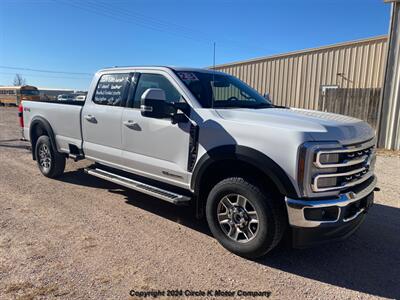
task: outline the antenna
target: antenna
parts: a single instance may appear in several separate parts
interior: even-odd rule
[[[216,48],[216,44],[214,40],[213,45],[213,86],[215,83],[215,64]],[[212,93],[211,106],[211,108],[214,108],[214,90]]]
[[[214,41],[213,46],[213,68],[215,71],[215,63],[216,49],[216,44]]]

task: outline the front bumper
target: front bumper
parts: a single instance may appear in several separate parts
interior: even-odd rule
[[[289,219],[289,223],[292,227],[293,235],[293,246],[299,248],[310,246],[328,241],[342,239],[352,234],[362,222],[368,209],[372,206],[374,197],[374,191],[377,181],[376,177],[374,175],[363,184],[349,191],[344,193],[333,199],[305,200],[286,198],[286,205]]]

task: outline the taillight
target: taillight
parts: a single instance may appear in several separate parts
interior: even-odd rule
[[[24,127],[23,112],[23,107],[21,103],[18,108],[18,119],[19,117],[20,127],[22,128]]]

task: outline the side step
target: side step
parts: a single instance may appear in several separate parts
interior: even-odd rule
[[[86,173],[97,177],[123,186],[157,198],[167,201],[176,205],[182,205],[189,204],[191,198],[187,196],[182,195],[169,191],[153,186],[122,176],[100,169],[96,168],[84,168],[85,173]]]

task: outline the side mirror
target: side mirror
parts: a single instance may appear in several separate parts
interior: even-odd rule
[[[163,118],[170,118],[176,113],[176,109],[175,109],[173,104],[166,102],[166,98],[165,91],[161,89],[157,88],[149,88],[142,94],[141,99],[141,105],[140,109],[141,111],[141,115],[145,117],[156,118],[162,119]]]
[[[264,97],[268,102],[272,103],[272,101],[270,97],[270,94],[269,93],[265,93],[264,96]]]

